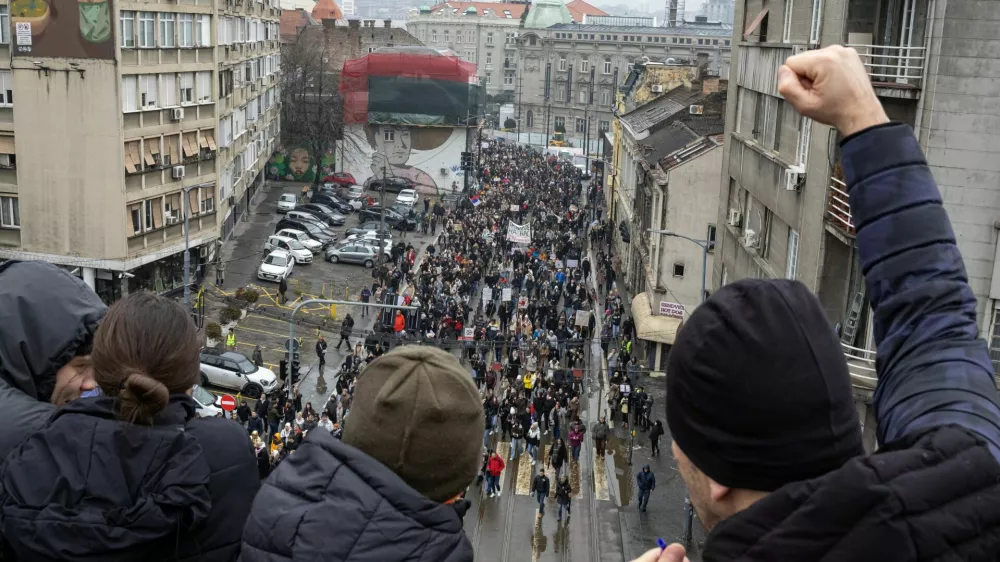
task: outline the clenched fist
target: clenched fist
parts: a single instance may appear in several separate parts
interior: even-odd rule
[[[832,46],[818,50],[809,51],[788,58],[778,72],[778,91],[803,115],[822,123],[836,127],[845,137],[875,125],[888,122],[888,118],[873,90],[864,65],[854,49],[837,46]]]

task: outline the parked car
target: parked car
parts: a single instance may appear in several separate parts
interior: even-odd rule
[[[394,228],[409,230],[414,230],[416,227],[416,221],[406,218],[406,216],[391,208],[387,208],[385,214],[385,223],[390,225]],[[359,211],[358,215],[361,222],[369,221],[373,220],[378,221],[381,214],[381,206],[374,206],[363,208]]]
[[[365,188],[361,186],[356,185],[349,188],[346,195],[346,199],[350,202],[357,200],[361,200],[365,195]]]
[[[375,191],[380,191],[384,188],[387,193],[398,193],[403,190],[410,189],[414,189],[415,186],[411,180],[404,178],[396,178],[380,179],[370,178],[367,185],[370,190]]]
[[[310,237],[307,232],[293,229],[281,229],[275,233],[276,235],[291,238],[297,241],[314,254],[315,254],[322,250],[324,244]]]
[[[365,233],[366,232],[379,232],[380,222],[377,220],[369,220],[355,227],[346,230],[345,235],[348,236]],[[382,227],[383,232],[388,235],[391,233],[391,226],[387,224]]]
[[[291,211],[287,214],[288,218],[313,222],[330,227],[341,226],[346,223],[346,217],[338,214],[331,215],[327,215],[314,211],[309,211],[301,210],[303,206],[299,206],[295,211]]]
[[[353,235],[348,237],[339,245],[352,244],[356,244],[358,243],[367,245],[378,246],[379,237],[376,232],[365,232],[367,233]],[[391,250],[393,243],[392,237],[388,235],[383,235],[382,238],[383,246],[383,250],[391,254]]]
[[[418,203],[419,196],[416,190],[412,189],[404,189],[396,196],[396,203],[408,206],[409,207],[413,207]]]
[[[360,243],[348,242],[341,245],[328,248],[325,252],[325,259],[332,263],[342,262],[346,263],[361,264],[368,268],[373,267],[377,260],[377,253],[376,246]]]
[[[338,234],[325,227],[312,222],[301,221],[285,218],[278,222],[275,231],[288,228],[298,230],[305,232],[312,238],[320,242],[326,246],[337,240]]]
[[[272,392],[277,385],[277,378],[273,372],[267,368],[255,366],[246,356],[236,352],[219,350],[212,348],[206,348],[201,350],[200,358],[201,362],[201,386],[212,385],[236,390],[248,398],[254,399],[258,398],[264,393]]]
[[[217,417],[223,410],[218,405],[218,397],[205,389],[199,385],[194,385],[192,388],[191,396],[196,404],[196,414],[200,417],[210,418],[211,417]]]
[[[307,204],[298,206],[295,212],[306,212],[323,219],[328,225],[332,220],[333,224],[330,226],[341,226],[346,223],[347,217],[343,214],[324,204],[314,203]]]
[[[288,193],[283,193],[278,200],[277,213],[286,213],[295,209],[297,203],[298,197],[296,194]]]
[[[330,208],[331,210],[341,214],[349,214],[356,209],[345,201],[333,194],[328,193],[317,193],[312,196],[310,200],[310,204],[318,204]],[[298,210],[307,207],[307,205],[298,206]]]
[[[312,252],[299,242],[293,238],[277,235],[272,235],[267,240],[264,245],[265,250],[271,251],[276,250],[283,250],[291,254],[297,264],[307,264],[311,263],[313,258]]]
[[[323,179],[324,183],[330,183],[347,187],[354,185],[357,183],[354,177],[350,173],[342,172],[336,172],[336,173],[328,175]]]
[[[257,275],[259,280],[272,281],[277,282],[290,276],[293,270],[295,260],[288,252],[281,250],[274,250],[267,255],[259,266]]]

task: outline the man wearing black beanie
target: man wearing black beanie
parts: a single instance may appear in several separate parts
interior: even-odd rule
[[[1000,556],[1000,413],[990,357],[976,326],[976,299],[968,285],[964,266],[938,190],[910,128],[888,122],[857,52],[836,46],[790,57],[778,72],[778,92],[804,116],[837,127],[843,136],[841,151],[863,273],[874,314],[878,382],[873,401],[880,451],[865,457],[847,369],[833,330],[815,297],[799,282],[749,279],[722,287],[684,323],[669,358],[666,408],[678,467],[701,523],[710,531],[703,553],[704,561],[896,561],[937,560],[996,561]],[[638,560],[682,560],[683,548],[675,546],[649,552]]]

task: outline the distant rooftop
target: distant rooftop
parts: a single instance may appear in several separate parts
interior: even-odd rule
[[[656,18],[652,16],[629,16],[607,15],[601,16],[597,15],[593,16],[588,15],[583,22],[588,25],[599,25],[622,26],[634,27],[638,26],[651,27],[657,27]]]
[[[682,26],[666,27],[615,25],[599,25],[564,23],[550,25],[549,29],[561,31],[606,33],[611,32],[630,33],[652,35],[673,35],[715,37],[731,37],[733,33],[733,25],[713,22],[708,24],[698,24],[686,23]]]
[[[572,25],[575,21],[566,4],[561,0],[538,0],[531,7],[525,20],[524,27],[528,29],[542,29],[551,27],[559,24]]]
[[[527,5],[523,4],[498,2],[476,2],[448,1],[433,6],[426,10],[433,14],[494,18],[499,19],[520,19]],[[421,13],[426,12],[422,6]]]

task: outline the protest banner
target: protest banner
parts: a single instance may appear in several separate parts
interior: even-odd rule
[[[520,206],[516,204],[511,204],[509,208],[510,212],[517,212],[520,210]]]
[[[572,259],[568,259],[570,260],[567,260],[566,264],[568,268],[573,269],[578,267],[578,260]]]
[[[501,299],[503,302],[507,302],[511,301],[512,297],[512,289],[510,288],[503,288],[502,291],[501,295]]]
[[[527,244],[531,242],[531,232],[530,225],[519,225],[509,221],[507,233],[507,240],[516,243]]]
[[[576,313],[575,325],[579,327],[584,327],[588,326],[590,317],[590,311],[584,310],[578,310]]]

